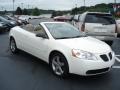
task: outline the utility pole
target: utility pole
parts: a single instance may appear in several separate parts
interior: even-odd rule
[[[14,15],[14,4],[15,0],[13,0],[13,17]]]
[[[116,4],[116,0],[114,0],[115,5]]]
[[[85,6],[85,0],[84,1],[84,8]]]
[[[75,8],[77,8],[77,4],[75,4]]]
[[[22,13],[23,15],[23,3],[21,3]]]
[[[29,10],[29,6],[30,6],[28,3],[28,8]]]
[[[1,9],[3,12],[4,7],[2,5]]]
[[[23,10],[23,3],[21,3],[21,7]]]
[[[84,10],[86,10],[85,5],[86,7],[85,3],[85,0],[84,1]]]

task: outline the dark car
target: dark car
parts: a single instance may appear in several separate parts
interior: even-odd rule
[[[17,19],[17,18],[6,15],[2,16],[2,17],[10,21],[15,23],[15,24],[20,26],[21,24],[22,26],[22,21]]]
[[[5,32],[9,29],[8,28],[7,25],[2,22],[0,22],[0,33]]]
[[[9,31],[12,27],[13,27],[17,25],[14,21],[10,21],[6,19],[1,16],[0,17],[0,22],[3,22],[7,27]]]

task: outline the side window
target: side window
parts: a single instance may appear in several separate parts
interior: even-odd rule
[[[32,32],[34,31],[34,26],[31,24],[26,24],[28,25],[25,25],[25,27],[22,27],[26,30]]]
[[[78,22],[78,19],[79,15],[75,15],[74,17],[74,21]]]
[[[38,33],[43,32],[43,30],[41,26],[39,25],[37,26],[36,26],[34,30],[36,32],[40,32]]]
[[[79,20],[80,22],[84,22],[84,15],[80,15]]]
[[[42,26],[40,25],[39,25],[35,27],[34,32],[35,34],[39,34],[40,33],[45,34],[48,38],[48,36],[46,32]]]

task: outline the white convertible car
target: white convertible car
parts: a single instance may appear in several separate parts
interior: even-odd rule
[[[10,48],[12,52],[12,53],[16,53],[18,50],[22,50],[28,53],[33,55],[33,56],[37,57],[46,62],[49,64],[54,74],[61,77],[65,76],[69,73],[72,73],[85,76],[101,74],[110,71],[111,68],[115,61],[115,55],[110,46],[103,42],[94,38],[85,36],[86,35],[82,33],[77,29],[71,25],[67,23],[61,22],[41,22],[38,26],[34,26],[30,24],[27,25],[22,27],[17,26],[11,29],[9,36],[10,38]]]

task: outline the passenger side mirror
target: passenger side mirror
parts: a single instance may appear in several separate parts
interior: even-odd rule
[[[36,37],[38,37],[47,38],[46,34],[42,33],[38,33],[37,35],[36,33]]]

